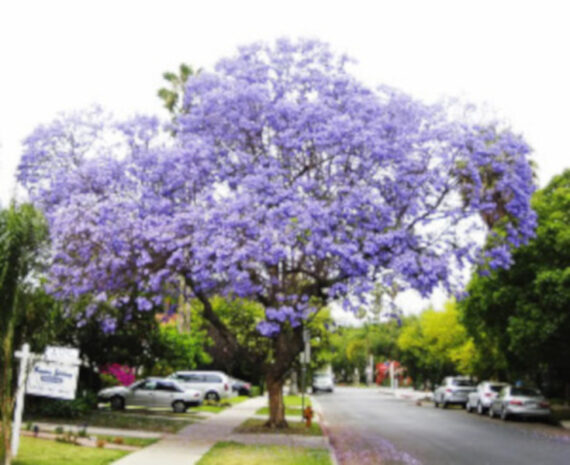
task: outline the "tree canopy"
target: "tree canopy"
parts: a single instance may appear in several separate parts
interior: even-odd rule
[[[203,72],[188,81],[185,96],[188,111],[178,118],[179,131],[176,140],[164,142],[158,119],[141,116],[127,122],[110,122],[98,112],[76,114],[39,128],[26,140],[19,178],[49,215],[56,254],[52,271],[55,291],[67,296],[90,292],[117,305],[133,303],[143,312],[160,303],[171,280],[183,276],[194,295],[221,293],[256,299],[266,304],[266,320],[259,330],[272,336],[283,323],[299,324],[310,312],[312,296],[326,299],[365,295],[377,278],[396,280],[427,295],[439,283],[451,284],[451,264],[477,259],[475,242],[465,238],[465,227],[477,227],[472,218],[492,212],[505,221],[508,242],[517,245],[531,237],[535,218],[528,202],[533,186],[525,142],[511,133],[450,121],[443,107],[425,105],[387,87],[376,92],[362,85],[346,71],[346,58],[334,56],[324,44],[312,41],[290,42],[282,39],[273,46],[257,45],[242,48],[237,56],[219,61],[215,72]],[[501,244],[489,252],[492,266],[508,261],[508,246]],[[130,303],[133,287],[147,294]]]
[[[427,296],[439,284],[451,290],[457,283],[461,266],[484,260],[491,269],[511,264],[509,246],[524,243],[532,236],[536,219],[528,201],[534,189],[528,157],[530,149],[523,139],[507,130],[452,119],[444,105],[426,105],[392,88],[369,89],[348,72],[349,59],[333,54],[327,45],[314,40],[280,40],[272,45],[256,44],[240,48],[235,56],[220,60],[213,71],[204,70],[186,81],[182,111],[172,123],[145,116],[117,122],[97,110],[62,117],[34,131],[26,140],[18,177],[49,218],[54,250],[50,290],[59,297],[90,296],[126,310],[122,314],[168,307],[166,296],[180,292],[180,279],[184,279],[185,293],[200,300],[207,318],[230,350],[237,350],[239,343],[212,309],[210,298],[217,295],[255,300],[264,306],[264,319],[256,326],[261,334],[273,338],[275,356],[270,367],[272,379],[281,380],[302,346],[302,324],[331,300],[341,300],[345,308],[359,308],[376,282],[414,289]],[[504,228],[483,255],[471,232],[499,224]],[[116,318],[102,321],[108,332],[117,328]]]

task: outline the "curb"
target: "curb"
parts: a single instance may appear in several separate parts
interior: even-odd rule
[[[332,464],[335,465],[340,465],[334,448],[332,445],[330,438],[330,433],[322,411],[322,407],[315,398],[316,397],[311,396],[312,404],[316,411],[319,419],[320,426],[326,439],[326,441],[330,455]]]

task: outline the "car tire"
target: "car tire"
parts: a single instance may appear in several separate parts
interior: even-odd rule
[[[443,409],[447,409],[448,407],[448,402],[445,401],[445,399],[442,403],[442,407]]]
[[[472,413],[474,409],[471,406],[469,402],[468,401],[465,405],[465,410],[466,408],[467,413]]]
[[[115,396],[110,399],[110,404],[111,410],[117,411],[124,410],[125,406],[125,402],[123,398],[119,396]]]
[[[479,415],[483,415],[484,413],[484,408],[480,401],[479,403],[478,401],[477,408],[477,412]]]
[[[504,407],[501,409],[500,418],[504,421],[508,421],[509,419],[509,415],[506,409]]]
[[[206,393],[204,399],[210,401],[218,402],[220,401],[220,397],[219,394],[214,391],[210,391]]]
[[[184,402],[179,400],[180,401],[175,401],[172,405],[172,406],[174,413],[185,413],[187,409],[187,408]]]
[[[495,417],[494,412],[492,406],[492,404],[489,408],[488,414],[491,419],[493,419]]]
[[[439,403],[435,398],[434,396],[434,404],[435,408],[439,408]]]

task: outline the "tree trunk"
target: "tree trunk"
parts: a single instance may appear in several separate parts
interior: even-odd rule
[[[14,323],[12,319],[8,324],[7,333],[3,335],[1,360],[3,361],[0,382],[0,417],[1,422],[0,427],[0,465],[11,465],[11,421],[13,406],[11,393],[12,377],[12,365],[13,337]]]
[[[289,427],[285,418],[285,408],[283,400],[283,387],[286,376],[290,369],[295,359],[298,355],[303,347],[302,328],[299,327],[290,332],[281,331],[273,340],[274,347],[273,362],[266,366],[266,380],[269,399],[269,411],[270,415],[266,425],[271,428],[284,428]]]
[[[274,375],[270,373],[266,376],[267,389],[269,397],[269,418],[265,425],[271,428],[287,428],[288,426],[285,416],[285,409],[283,399],[283,378]]]

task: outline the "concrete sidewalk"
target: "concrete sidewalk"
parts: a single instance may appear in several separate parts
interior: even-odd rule
[[[225,410],[210,418],[188,426],[175,435],[165,435],[163,439],[152,445],[127,456],[113,463],[113,465],[155,465],[159,464],[176,465],[194,465],[216,442],[227,440],[232,434],[232,430],[248,418],[254,416],[258,409],[267,405],[267,397],[257,397],[243,402]]]

